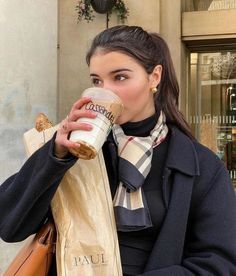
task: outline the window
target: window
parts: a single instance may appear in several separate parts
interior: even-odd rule
[[[188,94],[188,121],[197,139],[217,154],[220,159],[225,163],[229,171],[233,183],[236,188],[236,51],[229,51],[225,52],[220,52],[196,53],[191,53],[190,76],[190,90]]]

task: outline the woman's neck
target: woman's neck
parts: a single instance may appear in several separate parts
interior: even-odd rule
[[[158,117],[157,114],[155,114],[143,120],[136,122],[128,122],[121,125],[121,127],[126,135],[131,136],[145,137],[150,135],[150,131],[154,128],[157,122]]]

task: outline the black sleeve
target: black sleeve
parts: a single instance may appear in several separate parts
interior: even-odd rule
[[[76,162],[77,158],[71,156],[66,159],[61,160],[56,158],[53,154],[53,151],[55,135],[54,137],[32,155],[25,163],[18,173],[8,178],[0,187],[0,237],[7,242],[15,242],[20,241],[26,238],[30,235],[36,232],[47,216],[50,211],[50,202],[62,178],[68,169]]]

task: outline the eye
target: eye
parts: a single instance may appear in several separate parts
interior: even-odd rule
[[[94,86],[100,86],[102,82],[100,79],[96,78],[91,78],[91,81]]]
[[[119,81],[123,81],[127,79],[127,76],[126,76],[122,74],[119,74],[115,76],[115,80]]]

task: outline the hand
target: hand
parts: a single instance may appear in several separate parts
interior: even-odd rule
[[[69,115],[61,122],[58,130],[56,135],[54,152],[57,157],[61,158],[65,157],[68,153],[70,148],[75,149],[76,149],[81,146],[80,145],[79,143],[73,142],[68,139],[69,137],[70,132],[74,130],[84,130],[88,131],[92,130],[92,125],[84,123],[78,123],[77,120],[82,117],[92,118],[96,118],[97,114],[90,110],[81,109],[84,105],[91,101],[91,99],[89,98],[84,97],[75,102],[70,111]]]

